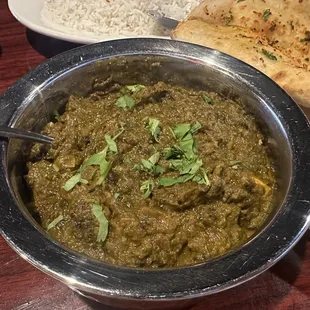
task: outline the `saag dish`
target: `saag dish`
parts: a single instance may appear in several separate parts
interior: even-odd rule
[[[229,99],[224,99],[216,93],[190,90],[160,82],[152,86],[136,85],[123,86],[108,80],[95,84],[98,91],[85,98],[71,96],[63,115],[55,115],[55,122],[50,122],[42,132],[56,139],[48,150],[39,145],[34,145],[29,156],[27,182],[33,193],[32,209],[35,217],[48,233],[63,244],[72,249],[104,262],[120,265],[152,268],[182,266],[196,264],[221,255],[245,243],[260,228],[271,212],[275,182],[273,165],[262,134],[252,116],[246,112],[242,105]]]

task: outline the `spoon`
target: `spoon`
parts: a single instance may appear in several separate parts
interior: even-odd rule
[[[10,138],[14,138],[32,141],[32,142],[36,142],[46,144],[50,144],[52,143],[54,139],[48,136],[44,135],[34,132],[28,131],[21,129],[0,126],[0,137]]]
[[[168,17],[163,14],[158,12],[158,11],[153,10],[149,10],[148,9],[147,14],[154,18],[157,22],[166,28],[171,29],[175,29],[180,21],[171,17]]]

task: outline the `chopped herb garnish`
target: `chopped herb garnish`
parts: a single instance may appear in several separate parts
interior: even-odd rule
[[[184,159],[180,160],[181,159],[175,160],[171,160],[170,163],[170,168],[175,169],[173,170],[178,170],[181,175],[188,174],[196,174],[199,169],[202,165],[202,160],[195,158],[197,159],[191,160]]]
[[[195,174],[197,173],[199,169],[203,164],[201,159],[197,159],[196,161],[189,162],[183,165],[182,169],[180,170],[180,174]]]
[[[192,125],[188,123],[178,124],[175,127],[172,131],[173,135],[178,142],[178,145],[172,146],[164,149],[163,152],[164,159],[168,161],[170,170],[173,170],[179,173],[179,177],[161,177],[157,185],[160,187],[166,187],[192,180],[200,184],[208,184],[210,183],[205,170],[202,168],[203,164],[202,160],[197,157],[198,145],[193,136],[202,126],[198,121]],[[165,169],[158,164],[160,157],[160,153],[156,151],[148,160],[142,159],[140,164],[135,165],[134,168],[156,177],[165,172]],[[145,197],[149,197],[155,185],[153,181],[147,180],[141,185],[140,189],[144,194]]]
[[[148,118],[148,122],[145,127],[149,132],[154,140],[157,142],[159,142],[159,137],[161,133],[160,125],[160,121],[156,119],[150,118]]]
[[[94,216],[95,216],[99,223],[99,229],[97,237],[97,242],[104,242],[106,239],[108,234],[108,230],[109,224],[104,214],[101,206],[97,204],[92,204],[92,212]]]
[[[237,3],[245,1],[246,0],[238,0]]]
[[[63,215],[60,215],[52,221],[47,227],[47,231],[53,228],[57,225],[64,219]]]
[[[201,123],[197,122],[193,125],[187,124],[181,124],[177,125],[173,131],[174,135],[179,142],[180,147],[183,151],[186,157],[189,159],[193,158],[198,149],[197,144],[194,139],[193,136],[201,127]]]
[[[107,145],[101,152],[94,154],[85,161],[79,169],[77,173],[70,178],[65,184],[63,188],[67,191],[71,190],[79,183],[88,184],[88,181],[82,178],[82,174],[88,166],[99,166],[99,178],[96,185],[100,185],[104,181],[108,174],[112,166],[112,161],[108,161],[106,158],[109,150],[110,150],[114,156],[117,152],[117,146],[114,141],[124,132],[124,128],[122,127],[121,131],[116,135],[112,138],[107,135],[105,137]]]
[[[114,196],[115,199],[118,199],[120,195],[120,193],[115,193]]]
[[[143,159],[141,160],[141,164],[136,164],[134,167],[135,169],[146,172],[147,173],[156,177],[163,173],[166,170],[161,166],[156,163],[158,162],[160,157],[160,153],[158,152],[157,152],[151,156],[148,160]]]
[[[126,88],[133,93],[135,93],[140,91],[146,87],[147,86],[145,86],[141,84],[138,84],[134,85],[127,85]]]
[[[268,50],[262,49],[262,53],[270,59],[273,60],[277,60],[277,58],[273,53],[266,51]]]
[[[292,21],[291,20],[290,25],[292,30],[294,30],[294,26]]]
[[[69,191],[73,189],[78,183],[87,184],[88,182],[87,180],[83,179],[81,173],[76,173],[78,174],[73,175],[65,184],[63,188],[67,191]]]
[[[193,176],[195,175],[184,175],[177,178],[173,178],[165,177],[160,179],[158,185],[160,187],[169,187],[179,183],[183,183],[188,181],[195,177]]]
[[[182,140],[185,136],[190,130],[191,128],[191,124],[187,123],[185,124],[180,124],[176,125],[176,126],[173,130],[174,137],[178,140]]]
[[[108,175],[112,167],[112,163],[111,161],[109,162],[105,161],[101,164],[100,165],[100,175],[98,181],[97,180],[96,185],[101,185]]]
[[[232,15],[229,15],[231,16],[225,17],[225,24],[228,25],[229,25],[232,20]]]
[[[54,118],[58,121],[60,121],[60,115],[58,111],[56,110],[54,110],[53,115],[54,113]]]
[[[177,159],[182,158],[180,157],[184,155],[184,151],[178,146],[174,146],[166,148],[165,148],[163,152],[164,156],[164,157],[166,160],[173,159]]]
[[[203,100],[206,101],[204,102],[211,105],[214,104],[214,101],[212,100],[213,99],[204,94],[203,96]]]
[[[118,150],[116,142],[112,139],[110,135],[105,135],[105,139],[108,145],[110,151],[116,154],[118,153]]]
[[[185,155],[187,159],[190,159],[194,157],[195,155],[193,147],[194,146],[194,142],[193,135],[190,133],[188,133],[183,139],[179,141],[180,146],[182,150],[183,150]]]
[[[100,166],[100,168],[106,166],[107,164],[106,158],[107,154],[107,150],[105,148],[104,150],[98,153],[93,154],[92,156],[87,159],[85,163],[80,167],[81,171],[84,171],[87,167],[91,166],[96,165]]]
[[[198,183],[199,184],[203,184],[208,186],[210,185],[210,181],[208,177],[205,169],[204,168],[200,168],[200,174],[194,176],[193,181]]]
[[[185,138],[185,135],[186,137],[188,133],[193,134],[197,132],[201,127],[201,123],[197,122],[193,125],[192,125],[188,123],[180,124],[176,125],[174,129],[173,130],[174,137],[179,141]]]
[[[160,153],[158,152],[154,153],[149,159],[149,163],[150,161],[153,165],[157,164],[158,160],[159,162],[160,157]]]
[[[202,160],[196,157],[195,159],[189,160],[186,158],[181,159],[173,160],[170,161],[170,168],[179,172],[184,178],[179,179],[178,177],[174,182],[179,183],[180,183],[180,181],[184,182],[192,179],[193,181],[198,183],[199,184],[204,184],[209,185],[209,180],[207,176],[206,172],[204,168],[202,168],[203,164]]]
[[[202,128],[201,124],[198,122],[197,122],[193,125],[192,126],[190,130],[191,134],[195,134],[198,130]]]
[[[159,184],[162,186],[170,186],[174,184],[185,182],[192,179],[201,184],[206,184],[204,180],[204,176],[201,169],[203,164],[202,160],[197,157],[198,148],[198,144],[193,135],[203,126],[197,121],[194,125],[188,124],[178,124],[173,130],[174,137],[179,141],[179,145],[164,149],[164,155],[166,160],[169,160],[170,169],[174,170],[179,172],[181,176],[177,178],[162,178]],[[198,173],[202,173],[202,175],[198,178]]]
[[[136,102],[135,101],[132,97],[128,95],[124,95],[117,100],[115,104],[117,107],[125,109],[129,108],[129,109],[135,106]]]
[[[230,15],[225,17],[225,24],[228,25],[230,24],[233,19],[232,12],[230,9],[229,12]]]
[[[130,165],[132,164],[132,161],[128,158],[124,158],[123,161],[123,163]]]
[[[148,181],[144,181],[141,185],[140,190],[143,194],[143,197],[146,198],[150,197],[154,188],[155,187],[154,182],[153,180],[146,180]]]
[[[270,9],[266,9],[263,13],[263,17],[264,21],[267,21],[268,17],[272,14]]]

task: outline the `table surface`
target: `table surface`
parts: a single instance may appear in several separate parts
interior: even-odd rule
[[[249,282],[227,291],[207,297],[203,302],[191,308],[191,310],[220,309],[280,309],[310,309],[310,231],[308,231],[291,252],[286,255],[282,260],[269,270]],[[21,258],[8,246],[1,236],[0,238],[0,309],[5,310],[11,309],[18,310],[24,310],[28,309],[35,310],[41,309],[46,310],[63,309],[70,310],[107,309],[111,308],[83,299],[64,285],[39,271]],[[0,0],[0,95],[21,76],[53,54],[60,52],[73,46],[73,45],[53,40],[28,31],[13,18],[8,9],[6,0]]]

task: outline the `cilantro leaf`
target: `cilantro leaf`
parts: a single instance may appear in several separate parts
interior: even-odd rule
[[[99,165],[103,162],[107,160],[105,160],[107,154],[107,150],[105,148],[103,151],[96,153],[89,157],[85,162],[80,168],[80,170],[81,172],[85,170],[88,167],[94,165]]]
[[[204,94],[203,93],[203,97],[202,95],[204,101],[205,101],[206,104],[210,104],[210,105],[214,104],[214,102],[211,98]]]
[[[140,189],[140,190],[143,194],[143,197],[146,198],[150,197],[154,188],[155,187],[154,182],[153,180],[149,180],[142,182]]]
[[[268,17],[272,14],[270,9],[266,9],[263,13],[263,17],[264,21],[267,21]]]
[[[105,160],[100,163],[100,175],[98,181],[97,180],[96,185],[101,185],[108,175],[112,167],[112,162],[109,162]]]
[[[182,140],[185,136],[189,132],[191,128],[191,124],[187,123],[183,123],[185,124],[180,124],[176,125],[174,129],[173,130],[174,137],[178,140]]]
[[[147,171],[146,172],[149,170],[153,170],[152,169],[154,165],[155,164],[152,164],[149,160],[141,159],[141,161],[142,167],[140,164],[140,169],[137,170]]]
[[[165,148],[163,151],[164,158],[167,160],[172,159],[177,159],[181,158],[184,154],[184,151],[178,146],[173,146],[171,147]]]
[[[266,51],[268,50],[262,49],[262,53],[270,59],[273,60],[277,60],[277,58],[273,53]]]
[[[115,105],[120,108],[126,109],[129,108],[133,108],[136,104],[135,100],[130,96],[128,95],[123,95],[125,96],[122,96],[116,101]]]
[[[110,135],[105,135],[105,139],[108,145],[108,147],[110,150],[112,152],[116,154],[118,153],[118,150],[116,142],[112,139]]]
[[[133,93],[135,93],[141,91],[143,89],[147,87],[141,84],[136,84],[134,85],[126,85],[126,88]]]
[[[202,165],[203,164],[201,159],[199,159],[197,160],[191,161],[183,163],[183,164],[180,170],[180,174],[196,174],[199,169]]]
[[[66,191],[69,191],[73,189],[78,183],[87,184],[88,184],[88,181],[82,178],[82,177],[81,173],[78,173],[74,175],[68,180],[67,181],[63,187]]]
[[[60,115],[58,111],[56,110],[53,111],[54,117],[59,123],[60,119]]]
[[[64,219],[63,215],[60,215],[52,221],[47,227],[47,231],[53,228],[57,225]]]
[[[168,177],[162,178],[159,181],[158,186],[161,187],[169,187],[179,183],[183,183],[188,181],[192,179],[195,176],[193,175],[184,175],[177,178]]]
[[[202,125],[198,122],[195,123],[195,124],[191,126],[190,132],[193,134],[195,134],[200,128],[201,130]]]
[[[158,152],[155,153],[148,159],[149,161],[150,162],[154,165],[159,161],[160,157],[160,153]]]
[[[118,152],[117,146],[114,141],[126,130],[122,127],[121,131],[112,138],[108,135],[104,135],[107,143],[107,146],[100,152],[94,154],[85,161],[79,169],[77,173],[68,180],[63,187],[67,191],[71,190],[79,183],[87,184],[89,182],[82,178],[82,174],[87,167],[96,165],[99,166],[100,171],[99,178],[96,185],[100,185],[104,181],[112,167],[112,161],[107,161],[106,159],[108,150],[115,154]]]
[[[101,206],[97,204],[92,204],[92,212],[94,216],[95,216],[99,223],[99,229],[97,237],[97,242],[103,242],[106,240],[108,233],[108,231],[109,223],[104,214]]]
[[[170,168],[174,169],[172,170],[178,170],[181,175],[188,174],[196,174],[196,173],[202,165],[203,164],[201,159],[193,158],[195,159],[189,160],[186,158],[182,158],[184,159],[171,160],[170,163]]]
[[[160,121],[156,119],[150,118],[148,118],[148,122],[146,126],[145,127],[149,132],[153,138],[156,142],[159,142],[159,137],[161,133],[160,125]]]
[[[200,170],[201,174],[200,172],[199,174],[194,176],[193,181],[198,183],[199,184],[204,184],[208,186],[209,184],[210,186],[210,181],[208,177],[205,169],[204,168],[200,168]]]
[[[174,129],[173,130],[174,137],[179,141],[186,138],[190,132],[190,134],[192,134],[196,133],[202,126],[201,125],[199,122],[197,122],[193,125],[192,125],[188,123],[180,124],[176,125]]]
[[[230,23],[233,19],[233,17],[231,9],[230,8],[229,13],[230,15],[225,17],[224,20],[225,18],[225,22],[226,26],[230,24]]]
[[[184,162],[184,159],[173,159],[169,161],[170,165],[169,165],[171,169],[176,170],[181,170],[183,166]]]
[[[135,169],[146,172],[147,173],[156,177],[157,176],[163,173],[166,170],[161,166],[156,163],[158,162],[160,157],[160,153],[158,152],[154,153],[149,159],[145,160],[146,159],[141,159],[141,164],[138,164],[134,166]]]
[[[189,133],[180,141],[179,142],[180,146],[184,152],[185,156],[189,159],[193,158],[195,155],[193,149],[194,141],[193,137],[191,133]]]

